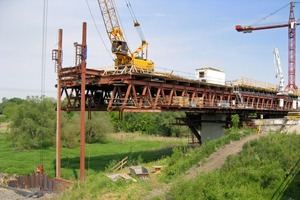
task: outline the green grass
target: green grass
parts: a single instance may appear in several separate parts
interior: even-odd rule
[[[257,200],[262,199],[299,199],[300,193],[299,177],[300,161],[300,135],[271,134],[257,140],[251,141],[244,146],[243,151],[236,156],[232,156],[228,158],[224,166],[219,170],[205,174],[201,174],[189,181],[182,181],[177,184],[170,190],[169,199],[253,199]]]
[[[144,164],[149,167],[158,163],[164,166],[164,170],[161,174],[155,175],[151,174],[148,180],[144,181],[139,179],[137,183],[129,182],[122,180],[114,182],[105,177],[105,172],[101,172],[96,175],[89,176],[87,180],[83,182],[79,182],[73,185],[72,189],[62,195],[61,199],[143,199],[154,188],[162,188],[165,182],[172,183],[173,186],[165,196],[153,197],[154,199],[230,199],[299,199],[300,193],[299,182],[300,184],[300,135],[271,134],[245,144],[243,149],[238,155],[228,157],[224,166],[220,170],[198,175],[192,179],[187,181],[183,180],[184,172],[192,166],[207,157],[218,148],[223,146],[233,140],[237,140],[246,135],[235,132],[231,133],[217,140],[207,142],[201,148],[191,149],[184,147],[176,148],[171,156],[161,160],[153,162],[150,165]]]
[[[201,174],[188,181],[181,179],[189,168],[203,160],[217,149],[248,134],[248,131],[232,131],[231,133],[217,140],[208,141],[201,148],[188,148],[184,145],[186,140],[165,140],[147,136],[134,137],[130,134],[125,135],[122,139],[114,137],[107,144],[95,144],[86,146],[86,169],[87,180],[75,182],[68,191],[60,196],[61,199],[143,199],[154,188],[160,188],[166,183],[174,183],[164,199],[299,199],[300,193],[300,135],[272,134],[247,143],[238,155],[228,157],[222,169],[205,174]],[[39,163],[41,150],[19,152],[14,151],[0,133],[0,145],[2,152],[0,159],[0,171],[8,173],[31,173]],[[157,175],[151,174],[147,180],[137,179],[138,183],[122,180],[114,182],[105,176],[108,172],[106,168],[111,162],[120,160],[128,155],[133,163],[137,161],[151,171],[152,165],[163,165],[163,172]],[[62,177],[69,179],[77,179],[79,168],[79,148],[73,149],[62,149]],[[55,149],[51,148],[42,151],[46,173],[55,176]],[[120,172],[128,173],[128,168]],[[180,146],[172,150],[175,145]]]
[[[110,139],[108,143],[104,144],[86,144],[85,152],[86,158],[85,162],[86,166],[85,174],[90,175],[98,173],[105,170],[106,166],[113,161],[118,161],[129,155],[131,163],[141,158],[145,162],[152,162],[172,154],[172,147],[175,145],[180,145],[184,144],[184,140],[177,140],[177,142],[165,140],[149,140],[146,138],[141,137],[137,140],[133,140],[129,138],[124,138],[121,143],[115,139]],[[0,163],[0,172],[4,173],[21,175],[34,173],[37,166],[43,161],[45,172],[43,173],[50,175],[50,177],[55,177],[55,158],[56,152],[55,148],[51,148],[40,150],[28,150],[20,152],[13,149],[10,143],[5,140],[4,133],[0,133],[0,146],[1,150]],[[79,177],[80,159],[80,148],[79,147],[72,149],[63,148],[61,152],[61,174],[62,178],[75,180]]]
[[[161,188],[167,181],[167,183],[176,181],[188,169],[201,160],[205,158],[215,151],[219,147],[226,145],[233,140],[237,140],[251,133],[245,130],[243,134],[238,131],[231,131],[233,132],[217,140],[212,140],[197,148],[189,148],[185,145],[173,149],[172,155],[160,160],[154,161],[150,163],[143,163],[141,164],[149,169],[155,165],[163,165],[163,172],[160,174],[151,174],[147,180],[141,180],[137,178],[138,182],[136,183],[120,180],[116,182],[113,182],[105,176],[105,172],[102,172],[94,176],[90,176],[86,181],[73,185],[71,190],[61,196],[62,199],[125,199],[142,199],[149,194],[150,191],[155,188]],[[94,186],[99,188],[97,190],[93,190]],[[128,169],[124,172],[128,174]]]

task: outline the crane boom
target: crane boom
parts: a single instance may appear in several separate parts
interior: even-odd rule
[[[109,38],[112,45],[112,53],[116,55],[115,64],[115,68],[119,70],[120,69],[123,71],[129,70],[131,71],[145,73],[152,73],[154,69],[154,62],[147,60],[148,47],[148,43],[143,39],[141,44],[136,50],[131,53],[127,45],[122,29],[121,29],[117,15],[115,4],[113,0],[98,0],[98,2],[104,24]],[[140,25],[135,19],[134,26],[139,27]],[[146,53],[145,58],[143,57]]]
[[[106,31],[110,40],[112,41],[117,40],[121,41],[125,41],[122,30],[121,30],[117,16],[116,10],[115,9],[114,2],[112,1],[98,0],[99,5],[101,13],[103,17],[103,20],[105,24]]]
[[[278,48],[276,46],[273,51],[274,57],[274,61],[275,73],[276,79],[278,76],[280,80],[279,85],[279,93],[282,94],[284,93],[284,79],[282,70],[281,65],[280,57]]]
[[[260,30],[271,29],[277,28],[288,27],[288,83],[286,87],[285,88],[290,91],[294,91],[298,89],[297,85],[296,84],[296,29],[297,25],[300,25],[300,23],[295,20],[294,13],[295,2],[290,2],[290,6],[289,19],[288,23],[284,24],[273,25],[267,26],[248,26],[236,25],[235,28],[238,32],[249,33],[256,30]]]

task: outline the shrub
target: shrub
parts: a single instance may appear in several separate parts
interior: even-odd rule
[[[14,146],[19,149],[43,148],[48,147],[54,144],[55,126],[55,105],[53,99],[46,98],[32,97],[28,97],[25,102],[18,106],[16,111],[12,117],[11,115],[11,130],[8,135],[8,139],[12,141]]]

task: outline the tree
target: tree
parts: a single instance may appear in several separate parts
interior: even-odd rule
[[[61,139],[62,147],[70,148],[74,148],[78,145],[80,130],[80,117],[79,112],[74,112],[69,111],[71,112],[62,112],[61,125]]]
[[[101,143],[105,142],[106,138],[106,134],[109,133],[113,132],[113,127],[110,121],[109,115],[105,112],[93,112],[92,115],[91,119],[88,119],[86,122],[86,142],[89,143]]]
[[[232,124],[232,128],[236,128],[237,129],[239,125],[240,119],[239,120],[239,115],[237,114],[233,115],[231,117]]]
[[[25,100],[24,99],[16,98],[8,99],[4,97],[3,99],[2,97],[2,103],[0,103],[0,109],[1,113],[5,116],[6,119],[9,119],[13,114],[14,113],[15,113],[18,106],[22,104]]]
[[[11,130],[8,136],[10,140],[16,148],[20,149],[43,148],[48,147],[54,144],[55,126],[55,104],[53,99],[47,98],[32,97],[28,97],[24,102],[17,106],[17,109],[11,117]]]
[[[92,112],[91,119],[87,119],[86,122],[85,128],[86,140],[87,143],[104,143],[106,140],[106,134],[113,132],[113,126],[111,122],[110,121],[110,117],[108,113],[104,112]],[[76,147],[79,143],[80,137],[79,139],[80,131],[80,113],[78,112],[63,112],[62,117],[62,121],[61,128],[62,134],[61,138],[63,147],[72,148]]]
[[[134,132],[136,131],[144,133],[153,135],[168,136],[174,136],[179,137],[183,135],[188,132],[187,127],[180,127],[172,125],[171,122],[177,117],[183,117],[184,113],[180,112],[175,112],[153,113],[124,113],[123,120],[119,120],[117,112],[111,112],[110,116],[113,124],[116,129],[122,130],[126,132]]]

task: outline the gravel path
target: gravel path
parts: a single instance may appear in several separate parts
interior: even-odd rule
[[[0,189],[0,200],[52,200],[57,199],[57,195],[55,194],[47,194],[47,193],[43,196],[39,198],[38,198],[35,196],[28,198],[18,194],[15,191],[7,189],[1,188]]]

